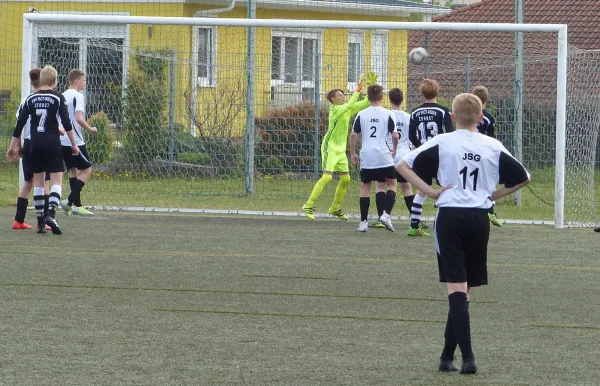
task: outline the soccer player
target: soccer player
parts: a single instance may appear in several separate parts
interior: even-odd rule
[[[348,160],[346,154],[349,124],[352,116],[369,106],[368,98],[358,102],[362,89],[364,81],[362,77],[350,100],[346,104],[343,90],[335,89],[328,92],[326,97],[332,105],[329,112],[329,125],[321,146],[323,175],[315,185],[307,202],[303,205],[302,209],[308,219],[314,220],[314,204],[328,183],[332,181],[332,173],[339,173],[340,179],[335,194],[333,202],[329,209],[328,213],[343,220],[349,220],[341,208],[341,204],[345,196],[350,179]],[[367,85],[376,84],[377,74],[370,72],[367,78]]]
[[[40,89],[26,98],[19,115],[7,155],[9,159],[13,159],[23,151],[20,139],[23,130],[29,119],[31,128],[31,143],[30,156],[34,185],[34,202],[38,223],[37,233],[46,233],[45,223],[52,228],[52,234],[62,234],[61,230],[55,218],[56,209],[59,204],[62,186],[63,161],[58,121],[59,117],[71,141],[71,148],[74,155],[80,153],[73,133],[66,102],[63,96],[55,91],[58,75],[56,70],[50,66],[45,66],[40,73]],[[50,193],[48,215],[44,216],[44,179],[46,172],[50,173],[51,186]]]
[[[353,164],[361,166],[360,175],[361,180],[360,207],[361,221],[357,230],[364,233],[369,229],[367,220],[370,203],[371,185],[373,181],[386,184],[379,185],[376,194],[380,196],[384,194],[385,210],[378,219],[388,230],[394,232],[390,217],[396,198],[396,172],[394,166],[394,159],[398,142],[398,134],[396,130],[396,124],[390,111],[381,106],[383,98],[383,88],[379,85],[372,85],[367,88],[367,97],[371,106],[357,114],[350,137],[350,153]],[[356,151],[356,146],[358,134],[362,134],[360,161]],[[391,149],[387,143],[387,137],[391,134],[393,143]],[[387,184],[388,188],[387,194],[384,191]]]
[[[477,123],[482,118],[482,105],[480,99],[472,94],[460,94],[454,99],[452,107],[453,119],[457,127],[456,132],[437,136],[405,156],[397,166],[398,172],[421,191],[430,197],[436,199],[437,212],[434,227],[440,282],[447,282],[449,310],[444,336],[445,341],[439,364],[439,371],[458,371],[454,363],[454,352],[458,344],[462,354],[461,373],[472,374],[478,371],[471,344],[469,305],[470,288],[488,284],[487,267],[487,249],[490,227],[487,212],[493,201],[516,191],[530,182],[530,176],[526,169],[508,152],[500,142],[490,137],[481,135],[477,131]],[[434,190],[426,181],[433,176],[438,176],[442,188]],[[505,185],[496,190],[498,184]]]
[[[399,137],[396,152],[394,159],[394,166],[398,163],[402,157],[410,152],[410,142],[408,138],[408,128],[411,115],[402,110],[401,106],[403,102],[403,91],[398,88],[394,88],[389,91],[388,96],[391,106],[391,112],[393,113],[396,124],[396,131]],[[379,218],[384,213],[385,209],[386,195],[393,194],[390,190],[384,193],[386,186],[386,182],[376,182],[376,205]],[[410,215],[410,213],[414,196],[411,185],[396,171],[396,178],[402,189],[404,200]],[[389,148],[393,150],[393,142],[392,135],[388,134],[386,141]],[[379,220],[371,225],[372,228],[385,228],[385,225]]]
[[[478,123],[477,128],[480,133],[491,137],[496,139],[495,132],[495,119],[486,108],[486,106],[489,96],[488,89],[483,86],[477,86],[473,88],[472,93],[480,98],[482,102],[483,108],[483,117]],[[490,221],[493,225],[498,227],[502,227],[503,225],[502,221],[500,220],[495,212],[495,205],[491,205],[488,216]]]
[[[415,148],[417,148],[436,136],[436,135],[453,131],[454,129],[448,108],[437,103],[437,97],[439,93],[439,85],[435,80],[429,79],[425,79],[420,85],[420,91],[425,99],[424,103],[412,112],[409,127],[409,139]],[[423,204],[425,199],[425,195],[418,191],[415,197],[414,197],[410,213],[411,224],[408,231],[408,236],[430,236],[424,229],[428,227],[422,223],[421,218]],[[433,180],[427,181],[431,186]]]
[[[84,208],[81,201],[81,192],[92,173],[91,165],[81,130],[82,127],[89,131],[93,134],[97,134],[97,128],[89,126],[85,120],[85,99],[81,92],[86,86],[86,73],[77,69],[73,69],[68,73],[69,89],[62,93],[67,103],[70,118],[73,125],[75,137],[80,151],[79,155],[75,156],[71,154],[69,138],[65,135],[61,136],[61,143],[63,147],[63,156],[65,164],[70,174],[69,180],[71,192],[67,199],[61,202],[61,206],[64,208],[67,215],[76,214],[87,216],[92,216],[95,214]]]

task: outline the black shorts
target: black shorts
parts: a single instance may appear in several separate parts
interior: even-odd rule
[[[437,252],[440,282],[457,283],[467,282],[470,287],[474,287],[488,284],[487,263],[487,250],[490,228],[487,209],[471,208],[450,208],[444,207],[438,209],[434,226],[434,234]]]
[[[388,167],[373,169],[360,169],[360,176],[361,182],[365,183],[369,183],[374,181],[381,182],[386,182],[387,179],[396,179],[396,171],[393,165]]]
[[[23,169],[25,181],[27,181],[33,178],[33,174],[38,173],[46,172],[46,180],[50,179],[48,173],[60,173],[64,172],[63,157],[61,147],[57,145],[41,146],[34,149],[30,142],[29,145],[24,144],[23,153]],[[27,152],[25,147],[25,146],[27,146]],[[31,141],[25,141],[26,143]]]
[[[90,159],[85,145],[81,145],[83,146],[79,146],[80,154],[76,156],[73,156],[71,147],[67,146],[62,146],[62,150],[65,164],[68,171],[69,170],[75,168],[79,170],[83,170],[91,167],[92,165],[89,159]]]
[[[396,178],[398,183],[406,183],[408,182],[400,173],[396,172]]]

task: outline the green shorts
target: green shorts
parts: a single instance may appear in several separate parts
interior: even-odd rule
[[[345,152],[324,152],[322,156],[322,170],[330,172],[347,173],[349,172],[349,165],[347,156]]]

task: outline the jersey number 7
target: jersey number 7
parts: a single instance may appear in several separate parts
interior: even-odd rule
[[[47,110],[45,109],[36,109],[36,115],[39,116],[40,116],[39,122],[37,127],[37,131],[40,132],[45,132],[45,122],[47,115]]]

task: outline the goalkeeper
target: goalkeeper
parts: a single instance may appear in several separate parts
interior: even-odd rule
[[[349,220],[341,208],[341,204],[345,196],[350,179],[348,158],[346,154],[349,126],[351,117],[369,106],[368,98],[358,102],[364,81],[361,77],[355,92],[346,104],[343,90],[335,89],[328,92],[326,97],[332,104],[329,114],[329,125],[321,146],[323,175],[315,185],[307,202],[303,205],[302,209],[308,219],[314,220],[314,204],[328,183],[332,181],[332,173],[338,173],[340,177],[333,202],[329,209],[328,213],[343,220]],[[367,75],[367,85],[374,85],[377,81],[377,75],[372,72]]]

